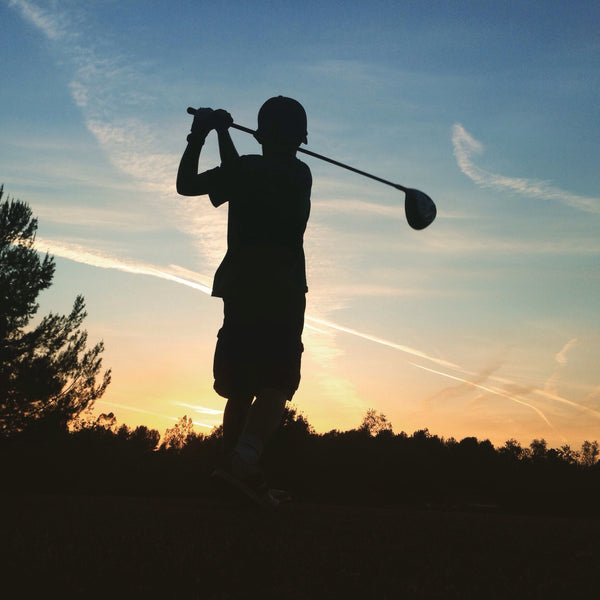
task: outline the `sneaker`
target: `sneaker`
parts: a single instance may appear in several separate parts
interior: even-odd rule
[[[285,490],[274,488],[270,488],[269,491],[270,495],[274,498],[281,504],[292,502],[293,499],[290,493]]]
[[[216,467],[212,474],[213,477],[220,479],[238,490],[260,507],[265,508],[275,508],[281,503],[272,493],[267,484],[262,471],[258,466],[247,463],[234,453],[220,465]]]

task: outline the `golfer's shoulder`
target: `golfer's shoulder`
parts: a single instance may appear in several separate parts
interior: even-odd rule
[[[298,159],[294,157],[295,168],[295,172],[294,177],[297,187],[305,192],[309,194],[312,187],[312,175],[309,167],[305,163]]]
[[[309,166],[305,163],[296,157],[295,156],[294,160],[297,165],[297,168],[302,172],[304,176],[309,177],[312,181],[312,175]]]
[[[283,161],[280,168],[300,184],[309,185],[312,183],[312,175],[309,167],[303,162],[296,157],[292,157]]]

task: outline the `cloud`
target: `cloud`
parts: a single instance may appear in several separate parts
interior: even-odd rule
[[[460,385],[444,389],[427,399],[428,404],[435,398],[456,398],[461,396],[471,388],[480,390],[490,395],[506,399],[526,407],[536,413],[544,423],[556,430],[547,415],[553,404],[560,404],[585,413],[592,418],[600,419],[600,411],[580,403],[565,398],[558,393],[558,387],[560,371],[567,363],[567,353],[579,342],[576,337],[567,342],[559,352],[555,355],[555,359],[558,364],[545,383],[543,389],[532,385],[521,384],[495,374],[502,364],[499,360],[477,373],[472,372],[459,366],[454,367],[455,374],[430,368],[414,362],[409,363],[418,368],[458,382]],[[535,404],[543,401],[543,410]],[[589,396],[586,402],[592,400],[594,396]]]
[[[224,255],[226,214],[225,210],[198,210],[199,200],[179,197],[175,191],[175,177],[179,156],[165,151],[164,131],[157,127],[150,127],[146,116],[151,108],[166,100],[157,90],[164,89],[153,75],[147,75],[147,66],[123,56],[100,36],[80,35],[88,25],[85,18],[85,6],[69,6],[69,11],[59,5],[52,10],[43,10],[29,1],[16,0],[10,4],[19,10],[24,18],[35,26],[48,38],[54,42],[72,72],[69,90],[75,103],[81,110],[85,126],[116,169],[132,178],[135,194],[146,193],[149,202],[183,233],[191,237],[194,249],[207,268],[215,269]]]
[[[558,387],[560,380],[560,373],[563,367],[567,366],[567,355],[570,349],[576,345],[578,341],[577,337],[569,340],[555,356],[555,360],[557,364],[555,369],[546,382],[544,387],[544,391],[553,396],[558,396]]]
[[[146,232],[158,230],[161,225],[157,219],[149,218],[149,215],[142,215],[138,212],[128,211],[122,208],[114,208],[110,209],[68,205],[35,205],[35,217],[46,223],[59,223],[71,226],[83,226],[91,228],[99,228],[122,232]]]
[[[416,363],[410,363],[414,366],[418,368],[441,376],[449,379],[454,380],[466,385],[489,393],[504,398],[528,408],[535,412],[547,425],[554,429],[554,427],[542,410],[532,404],[525,401],[501,389],[482,384],[476,380],[471,380],[432,369]]]
[[[223,410],[214,409],[198,405],[192,405],[187,403],[179,402],[174,402],[174,404],[187,408],[189,408],[195,412],[208,415],[214,416],[223,414]]]
[[[374,203],[365,202],[354,199],[334,199],[324,200],[313,202],[313,209],[317,211],[320,215],[331,214],[336,215],[340,214],[356,216],[363,218],[371,216],[372,217],[396,220],[404,220],[404,213],[403,202],[395,206],[390,206]]]
[[[457,368],[458,365],[440,358],[434,357],[427,354],[416,349],[390,341],[340,325],[334,323],[330,321],[315,318],[307,315],[306,319],[310,324],[315,323],[322,326],[355,336],[402,352],[414,356],[430,361],[441,366],[453,368]]]
[[[10,0],[8,6],[19,9],[23,17],[39,29],[51,40],[57,40],[65,36],[66,30],[64,24],[58,16],[47,12],[26,0]]]
[[[125,410],[157,417],[173,421],[179,421],[179,417],[176,417],[162,413],[155,412],[125,404],[117,403],[101,399],[95,401],[95,403],[122,409]],[[211,429],[216,425],[213,425],[195,421],[191,421],[194,425],[210,429]]]
[[[600,399],[600,385],[594,387],[592,391],[588,394],[584,401],[584,403],[588,403]]]
[[[455,123],[452,129],[452,140],[454,148],[454,155],[460,170],[479,186],[500,189],[537,199],[557,201],[582,211],[600,215],[600,198],[587,197],[576,195],[553,186],[547,182],[530,179],[509,177],[494,173],[477,166],[472,160],[472,154],[480,154],[484,151],[483,144],[471,136],[460,123]]]
[[[113,269],[134,274],[147,275],[175,282],[196,289],[210,296],[212,290],[211,287],[202,282],[207,280],[199,275],[196,281],[178,275],[179,267],[164,268],[133,261],[123,261],[97,251],[90,251],[76,244],[66,244],[37,237],[35,242],[39,251],[45,252],[80,263],[104,269]],[[185,271],[189,278],[190,272]]]
[[[508,238],[489,235],[483,237],[475,233],[471,235],[465,232],[446,230],[442,232],[434,230],[430,231],[419,247],[420,252],[428,251],[438,254],[443,253],[462,253],[475,254],[479,252],[489,255],[493,253],[500,254],[512,254],[546,255],[552,253],[562,255],[592,255],[600,253],[600,240],[597,235],[586,235],[578,232],[574,235],[570,235],[566,231],[564,235],[541,240],[537,239]]]
[[[138,119],[130,118],[127,119],[115,119],[110,122],[94,119],[86,119],[86,126],[105,150],[111,163],[121,171],[128,174],[141,183],[146,190],[155,194],[162,198],[175,197],[175,175],[179,158],[173,154],[164,153],[156,151],[160,146],[155,134],[151,132],[149,127]]]
[[[578,338],[573,338],[566,343],[560,351],[560,352],[556,354],[555,359],[557,363],[561,366],[565,366],[567,363],[567,354],[571,348],[573,348],[578,342]]]

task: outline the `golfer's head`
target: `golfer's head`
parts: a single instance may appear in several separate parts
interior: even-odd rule
[[[281,96],[277,96],[266,101],[260,109],[258,115],[258,127],[255,134],[256,139],[262,144],[290,145],[296,148],[302,143],[307,143],[307,119],[305,110],[300,103],[293,99]]]

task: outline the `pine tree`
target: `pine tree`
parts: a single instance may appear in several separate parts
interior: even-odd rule
[[[69,423],[103,394],[110,382],[110,370],[103,373],[98,381],[104,347],[102,342],[87,350],[87,332],[80,327],[86,316],[84,299],[79,294],[76,298],[71,313],[66,316],[49,313],[35,327],[30,324],[38,309],[37,296],[51,285],[55,268],[54,258],[46,254],[42,259],[34,246],[37,224],[28,205],[18,200],[8,199],[2,201],[3,189],[1,185],[0,190],[0,437],[5,437],[40,423],[49,424],[65,429]]]

